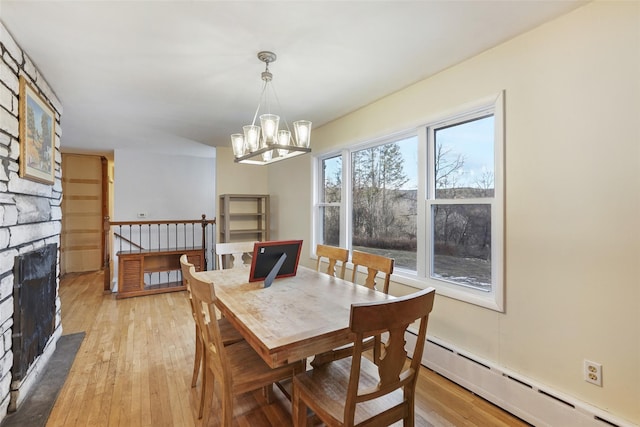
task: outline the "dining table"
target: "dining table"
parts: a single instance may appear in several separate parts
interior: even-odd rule
[[[296,276],[276,278],[270,287],[264,287],[263,281],[249,282],[249,268],[242,268],[202,271],[195,274],[213,283],[217,307],[270,367],[274,368],[292,362],[302,360],[352,342],[353,338],[349,330],[351,304],[385,301],[394,297],[303,266],[298,266]]]

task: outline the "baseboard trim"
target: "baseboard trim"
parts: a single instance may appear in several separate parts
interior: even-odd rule
[[[607,412],[524,377],[459,349],[443,341],[433,337],[428,337],[421,364],[531,424],[536,426],[623,427],[638,427],[634,425]],[[410,356],[412,356],[415,345],[415,334],[409,331],[406,335]]]

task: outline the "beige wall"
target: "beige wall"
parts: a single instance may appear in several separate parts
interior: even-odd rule
[[[231,147],[218,147],[216,150],[216,214],[219,219],[219,203],[218,196],[225,194],[269,194],[268,179],[268,169],[263,166],[238,164],[234,162],[233,152]]]
[[[233,152],[231,147],[216,147],[216,193],[218,196],[224,194],[267,194],[268,190],[268,169],[262,166],[238,164],[234,162]]]
[[[506,192],[505,241],[506,313],[501,313],[438,296],[429,328],[429,334],[520,374],[635,423],[640,423],[640,186],[640,2],[593,2],[567,15],[314,131],[312,145],[315,154],[426,122],[464,104],[504,90],[506,98]],[[311,155],[268,166],[269,190],[274,200],[274,236],[280,238],[299,237],[311,242]],[[603,388],[584,382],[581,368],[585,358],[603,363]],[[392,289],[398,293],[408,291],[397,285]]]

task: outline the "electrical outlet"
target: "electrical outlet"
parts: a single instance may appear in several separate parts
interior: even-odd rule
[[[602,365],[598,363],[584,359],[584,373],[585,381],[596,385],[602,387]]]

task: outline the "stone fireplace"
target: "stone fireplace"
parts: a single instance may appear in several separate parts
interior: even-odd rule
[[[54,92],[28,55],[16,42],[0,21],[0,339],[0,421],[11,411],[15,411],[34,388],[56,346],[57,340],[62,333],[59,298],[57,294],[59,275],[59,249],[62,217],[61,204],[62,199],[60,143],[62,107]],[[19,76],[23,76],[38,93],[55,110],[55,177],[53,186],[19,177],[20,153],[20,121]],[[34,276],[43,276],[45,285],[32,286]],[[33,322],[35,314],[42,315],[38,322]]]

